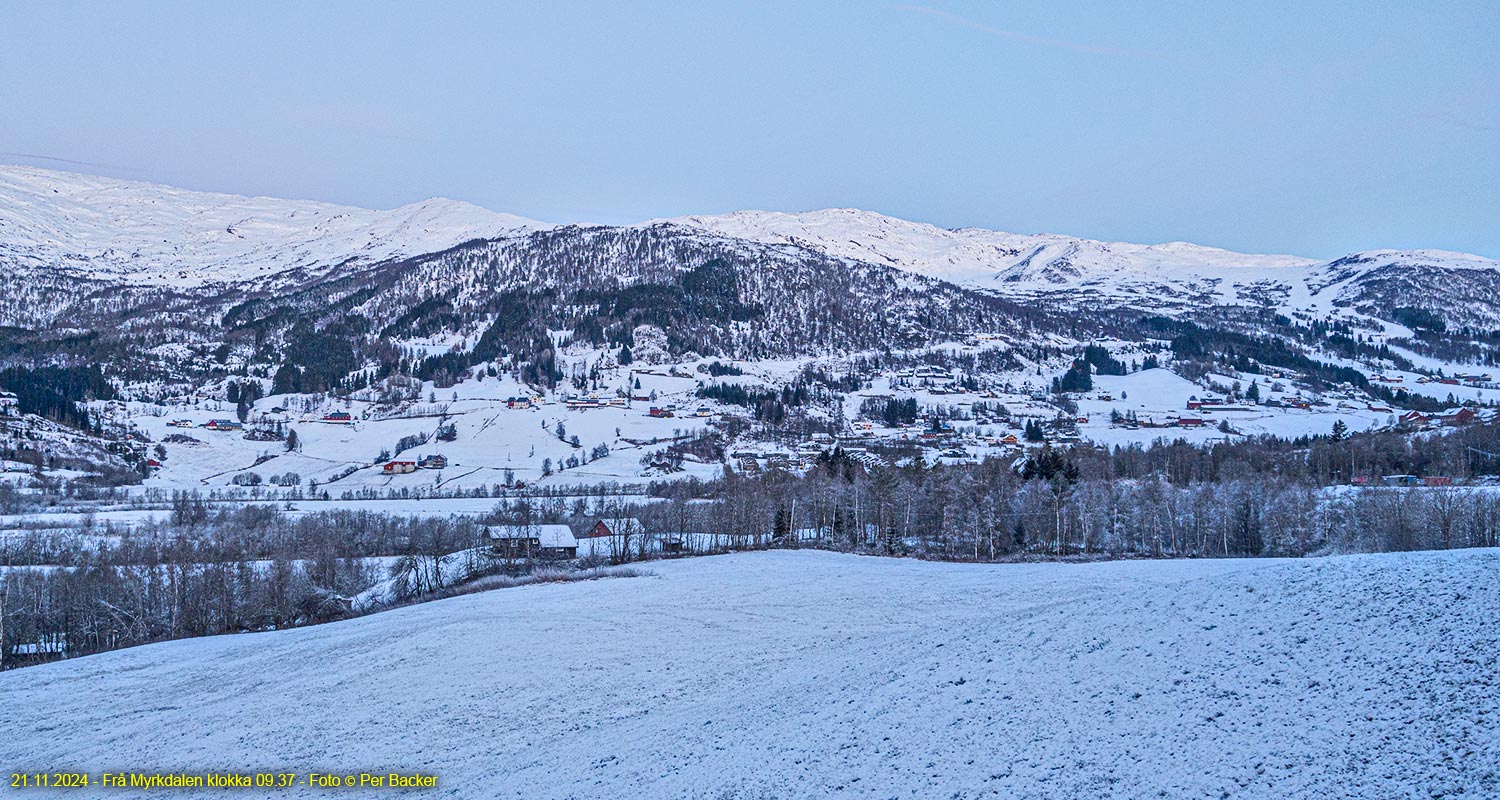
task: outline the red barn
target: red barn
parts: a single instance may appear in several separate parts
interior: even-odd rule
[[[1464,408],[1452,414],[1445,415],[1441,417],[1442,423],[1449,426],[1456,426],[1465,425],[1474,422],[1477,415],[1472,409]]]
[[[613,519],[599,519],[588,531],[584,536],[589,537],[622,536],[634,536],[644,533],[645,529],[643,524],[636,518],[615,518]]]

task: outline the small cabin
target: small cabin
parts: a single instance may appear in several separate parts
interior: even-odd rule
[[[213,419],[204,425],[205,429],[221,431],[233,431],[242,429],[243,425],[237,421],[224,419]]]
[[[423,457],[418,461],[417,466],[422,469],[431,469],[438,470],[445,469],[448,465],[448,461],[444,455],[440,454],[432,454]]]
[[[1186,417],[1177,419],[1177,425],[1180,427],[1201,427],[1205,424],[1205,420],[1201,418]]]
[[[416,462],[403,460],[395,460],[387,462],[383,466],[383,474],[390,475],[403,474],[407,474],[415,472],[417,468]]]
[[[321,419],[324,423],[339,424],[352,424],[353,420],[352,415],[347,412],[335,412],[324,415]]]

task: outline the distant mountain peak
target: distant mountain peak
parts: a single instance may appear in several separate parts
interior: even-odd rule
[[[352,262],[369,264],[441,250],[475,238],[499,238],[544,229],[551,226],[513,215],[489,211],[467,202],[435,197],[389,210],[373,210],[321,202],[191,191],[149,183],[21,166],[0,166],[0,259],[23,267],[65,269],[103,280],[139,285],[190,286],[258,279],[295,270],[324,271]]]

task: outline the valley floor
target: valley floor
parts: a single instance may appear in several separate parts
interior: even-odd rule
[[[438,773],[436,796],[486,798],[933,798],[1269,798],[1500,797],[1500,551],[1473,550],[1304,560],[1223,560],[971,566],[783,550],[655,563],[650,577],[516,588],[455,598],[333,624],[279,632],[176,641],[0,674],[6,719],[0,731],[0,760],[9,770],[392,770]],[[299,789],[273,796],[356,796],[350,791]]]

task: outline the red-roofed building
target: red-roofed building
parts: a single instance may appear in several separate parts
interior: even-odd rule
[[[1471,409],[1467,408],[1463,408],[1451,414],[1444,415],[1439,419],[1444,425],[1453,426],[1467,425],[1475,421],[1477,417],[1476,413]]]

